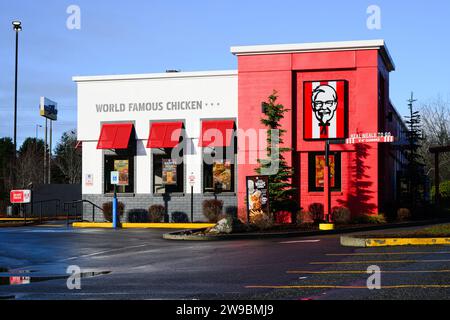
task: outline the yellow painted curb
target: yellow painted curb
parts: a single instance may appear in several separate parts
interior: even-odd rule
[[[71,225],[75,228],[112,228],[112,223],[101,223],[83,222],[75,222]]]
[[[419,245],[450,245],[450,238],[382,238],[378,239],[365,239],[366,247],[377,247],[396,246]]]
[[[122,223],[120,228],[127,229],[134,229],[132,228],[147,229],[151,228],[154,229],[197,229],[213,227],[216,224],[204,223]],[[112,223],[103,223],[81,222],[76,222],[71,225],[75,228],[112,228]]]
[[[319,227],[319,229],[323,231],[334,230],[334,224],[320,224]]]

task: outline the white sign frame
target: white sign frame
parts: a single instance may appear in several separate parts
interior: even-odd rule
[[[111,184],[114,185],[119,185],[119,172],[117,171],[111,171]]]

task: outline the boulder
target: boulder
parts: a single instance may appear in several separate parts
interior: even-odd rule
[[[208,231],[208,233],[213,234],[228,234],[232,233],[233,229],[233,218],[231,217],[226,217],[217,222],[217,224]]]

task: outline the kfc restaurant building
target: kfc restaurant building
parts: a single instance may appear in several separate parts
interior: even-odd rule
[[[203,200],[217,198],[224,201],[225,212],[237,212],[241,218],[246,219],[246,177],[255,175],[256,164],[254,160],[265,153],[265,144],[253,144],[255,137],[252,132],[259,131],[258,141],[265,141],[265,130],[260,121],[263,116],[262,104],[275,89],[278,93],[278,102],[290,110],[283,120],[285,146],[292,149],[285,156],[294,169],[293,186],[297,189],[297,201],[305,210],[311,203],[323,203],[324,197],[323,172],[325,139],[348,139],[358,134],[375,134],[389,132],[397,139],[394,143],[335,144],[331,146],[330,164],[331,168],[332,205],[348,206],[354,213],[382,212],[385,206],[397,197],[398,182],[397,174],[403,166],[405,159],[395,146],[402,140],[404,124],[389,100],[389,74],[395,67],[383,40],[346,42],[234,47],[230,49],[238,61],[238,71],[197,72],[110,76],[74,77],[78,87],[78,134],[83,148],[83,198],[99,205],[111,200],[113,189],[109,176],[112,171],[119,171],[119,200],[125,203],[126,214],[131,210],[146,210],[151,204],[165,204],[170,215],[179,216],[184,213],[190,219],[191,186],[194,194],[194,221],[204,220],[201,206]],[[91,218],[88,211],[85,219]]]

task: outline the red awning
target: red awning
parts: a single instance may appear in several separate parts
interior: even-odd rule
[[[133,128],[133,124],[129,123],[116,123],[112,124],[103,124],[102,127],[100,137],[98,142],[97,149],[127,149],[128,147],[131,134]]]
[[[202,121],[202,129],[199,144],[200,147],[227,147],[231,145],[231,141],[234,133],[235,124],[234,120],[213,120],[211,121]]]
[[[158,122],[152,124],[148,141],[147,148],[173,148],[177,146],[180,142],[181,130],[183,126],[183,122]]]

